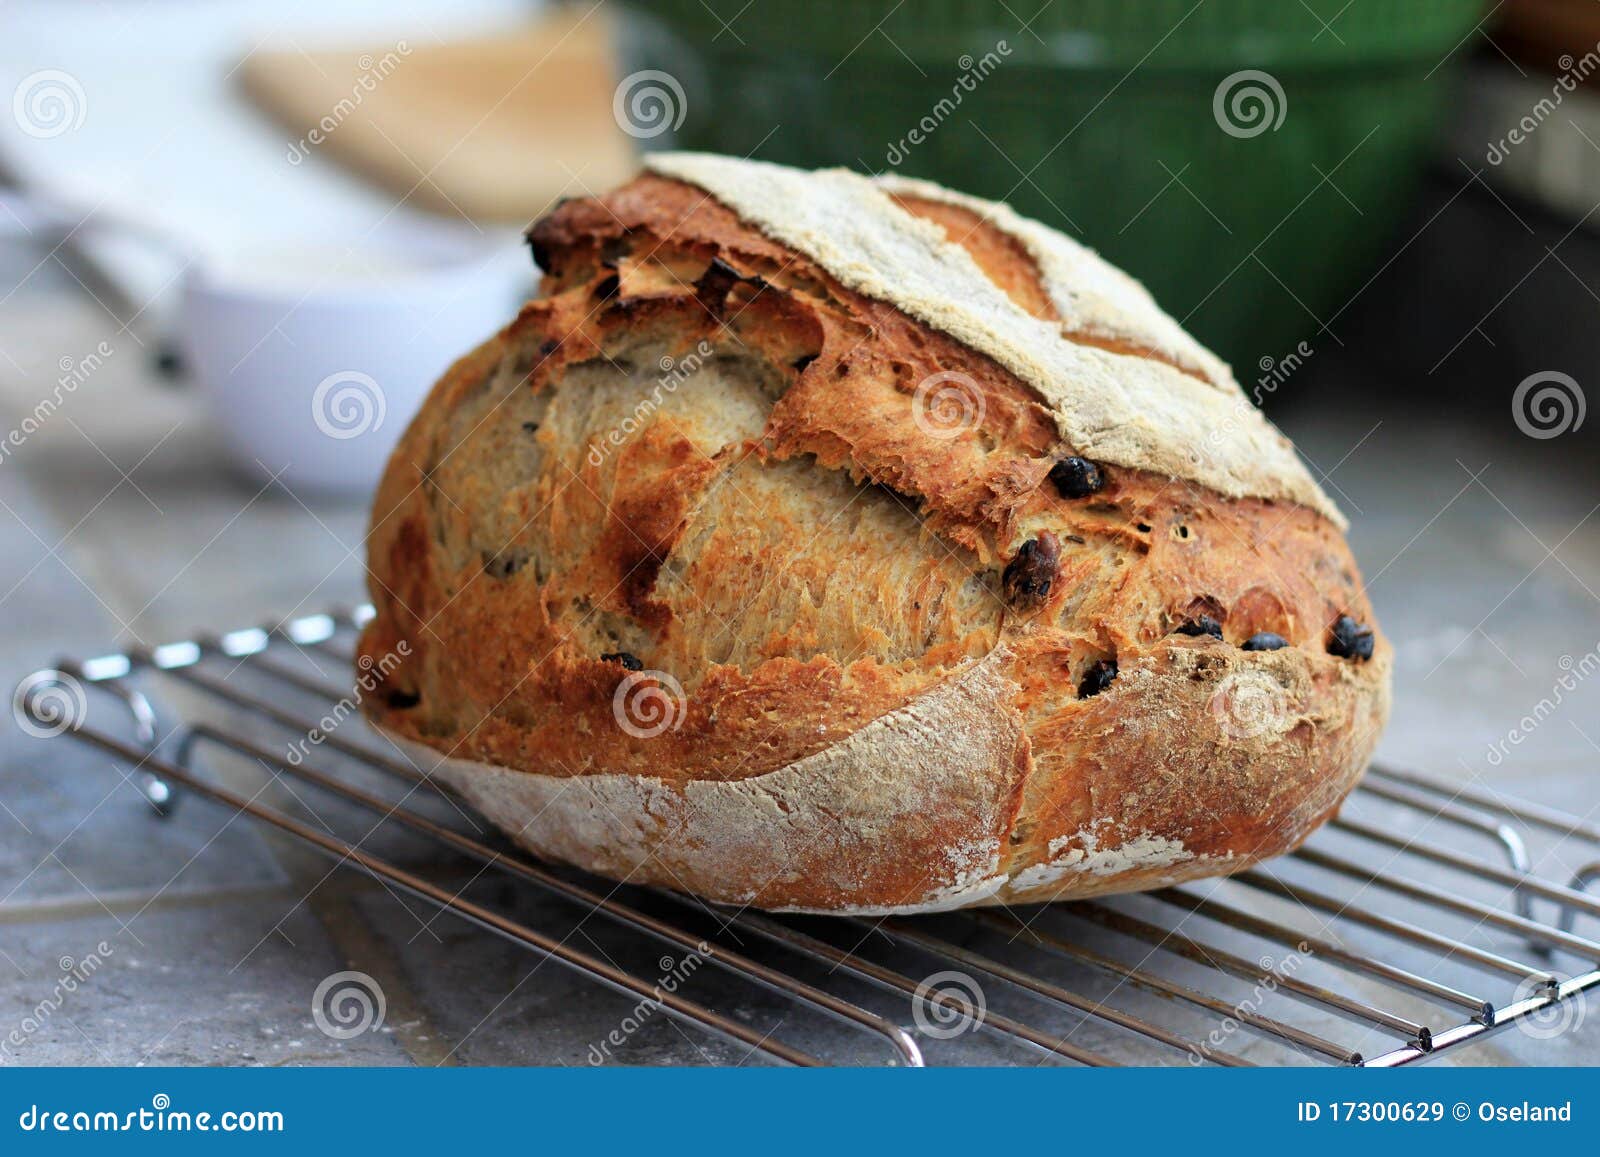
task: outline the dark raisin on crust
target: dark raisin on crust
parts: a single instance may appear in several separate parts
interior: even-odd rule
[[[1253,635],[1241,644],[1241,649],[1248,651],[1272,651],[1284,648],[1289,645],[1287,640],[1281,635],[1271,632],[1260,632]]]
[[[595,286],[593,292],[593,299],[597,301],[608,301],[617,295],[620,289],[620,278],[613,273],[599,281]]]
[[[528,561],[527,552],[504,549],[499,552],[482,551],[481,555],[483,572],[493,578],[507,578],[519,571]]]
[[[612,653],[605,653],[600,656],[601,661],[618,663],[626,669],[632,672],[642,671],[643,663],[631,653],[620,651]]]
[[[1078,687],[1079,698],[1087,698],[1098,694],[1108,688],[1116,678],[1118,671],[1116,659],[1106,659],[1097,661],[1089,667]]]
[[[1106,481],[1105,474],[1097,464],[1082,457],[1071,456],[1054,463],[1047,477],[1063,498],[1074,499],[1086,497],[1102,489]]]
[[[551,272],[551,262],[552,258],[549,246],[531,230],[526,237],[533,261],[539,270],[547,274]]]
[[[540,425],[536,422],[529,421],[521,423],[523,431],[529,434],[537,433]]]
[[[386,705],[389,709],[398,711],[411,709],[420,703],[420,694],[395,688],[386,690],[383,697]]]
[[[1220,623],[1213,617],[1206,615],[1200,615],[1181,624],[1175,629],[1175,633],[1192,637],[1198,637],[1207,636],[1220,639],[1222,635],[1222,628]]]
[[[1043,531],[1038,536],[1023,543],[1017,554],[1004,570],[1002,577],[1002,589],[1006,600],[1014,605],[1026,607],[1042,603],[1049,595],[1059,566],[1060,556],[1060,541],[1053,532]]]
[[[1370,626],[1360,623],[1348,615],[1340,615],[1331,627],[1331,637],[1327,645],[1328,653],[1338,657],[1355,659],[1359,661],[1370,660],[1373,654],[1375,638],[1373,630]]]

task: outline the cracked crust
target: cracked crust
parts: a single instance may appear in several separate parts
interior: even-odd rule
[[[760,907],[820,911],[911,911],[1128,891],[1237,869],[1300,843],[1352,788],[1387,716],[1390,651],[1380,634],[1368,663],[1328,654],[1331,623],[1341,615],[1373,621],[1336,514],[1288,453],[1246,462],[1247,449],[1283,441],[1244,401],[1222,367],[1097,259],[1062,239],[1053,265],[1044,227],[936,188],[780,170],[731,162],[670,158],[607,197],[567,202],[530,231],[546,294],[444,376],[401,441],[377,496],[368,568],[376,611],[360,652],[388,680],[364,705],[376,724],[533,852],[613,876]],[[918,239],[913,257],[983,281],[988,298],[957,279],[944,314],[896,289],[896,279],[937,292],[886,237]],[[1139,419],[1119,436],[1077,400],[1108,375]],[[943,374],[970,404],[954,427],[927,420],[918,385]],[[1048,479],[1069,454],[1098,461],[1104,488],[1069,500]],[[748,201],[758,185],[813,191],[793,222],[754,219],[787,211],[781,198]],[[1224,405],[1222,428],[1191,425],[1198,398]],[[1284,650],[1247,653],[1238,644],[1261,630],[1284,636]],[[980,336],[972,303],[1010,311]]]
[[[1227,496],[1286,500],[1311,507],[1342,525],[1342,516],[1307,473],[1287,440],[1238,394],[1160,361],[1069,340],[1071,328],[1034,315],[1016,303],[940,225],[903,209],[882,185],[843,169],[808,173],[779,166],[705,154],[663,153],[646,158],[651,170],[701,187],[759,229],[808,255],[843,285],[899,309],[993,359],[1046,401],[1064,439],[1087,456],[1208,487]],[[1023,242],[1040,257],[1037,276],[1054,301],[1076,315],[1109,315],[1111,301],[1134,298],[1132,279],[1106,276],[1107,265],[1081,249],[1069,257],[1068,240],[1031,221]],[[1094,289],[1097,305],[1083,311],[1061,287],[1061,278]],[[1154,346],[1172,344],[1153,335],[1156,312],[1143,322]],[[1125,329],[1132,312],[1124,305],[1117,326]],[[1212,435],[1208,445],[1193,438],[1202,429]],[[1004,207],[986,204],[991,217]]]
[[[1241,392],[1228,366],[1183,330],[1180,325],[1160,309],[1143,285],[1090,250],[1051,228],[1020,216],[1007,205],[961,194],[927,181],[887,175],[874,179],[900,206],[941,226],[949,239],[963,246],[993,281],[995,269],[1030,269],[1040,298],[1019,305],[1029,312],[1058,321],[1065,336],[1081,343],[1099,345],[1112,351],[1154,358],[1235,394]],[[988,260],[988,253],[1002,251],[1008,245],[1020,247],[1026,260]]]

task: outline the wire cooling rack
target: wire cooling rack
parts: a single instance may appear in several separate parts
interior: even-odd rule
[[[1439,778],[1374,766],[1340,815],[1297,852],[1227,879],[1100,901],[886,919],[791,917],[719,908],[661,890],[624,887],[536,861],[487,832],[407,760],[361,723],[349,690],[355,633],[372,613],[363,606],[84,660],[65,659],[20,684],[13,705],[34,732],[66,736],[102,750],[162,816],[186,793],[239,812],[403,893],[417,897],[627,996],[641,1015],[658,1013],[781,1063],[979,1063],[1407,1065],[1445,1056],[1515,1026],[1540,1039],[1581,1029],[1586,991],[1600,984],[1600,944],[1578,932],[1600,916],[1600,900],[1584,890],[1600,876],[1600,827],[1556,809]],[[438,880],[440,864],[463,862],[544,894],[539,920],[517,915],[503,888],[488,896]],[[281,809],[219,774],[230,758],[244,773],[310,785],[331,812],[292,792]],[[416,865],[376,853],[372,833],[392,825],[430,842]],[[641,952],[597,951],[583,928],[600,916]],[[365,814],[364,835],[346,840],[326,820]],[[751,988],[778,1010],[767,1025],[749,1015]],[[670,977],[657,974],[661,946],[683,954]],[[157,716],[169,697],[193,705],[179,720]]]

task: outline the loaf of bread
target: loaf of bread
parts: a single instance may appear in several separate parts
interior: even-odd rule
[[[662,885],[728,904],[823,912],[912,912],[1133,891],[1238,870],[1295,846],[1335,809],[1357,780],[1386,719],[1391,650],[1376,630],[1339,513],[1220,362],[1157,308],[1142,286],[1073,241],[1004,207],[922,183],[669,152],[616,192],[563,203],[529,232],[544,294],[443,377],[397,447],[377,497],[368,568],[376,613],[361,641],[361,663],[386,678],[365,704],[372,722],[531,852],[631,883]]]

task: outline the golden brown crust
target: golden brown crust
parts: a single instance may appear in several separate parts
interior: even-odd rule
[[[392,676],[367,709],[386,732],[442,757],[438,774],[536,852],[630,879],[771,908],[882,911],[1129,890],[1240,867],[1299,843],[1353,786],[1387,714],[1388,645],[1380,638],[1368,663],[1328,653],[1334,619],[1373,620],[1340,530],[1317,509],[1267,498],[1228,498],[1204,485],[1114,466],[1097,493],[1070,499],[1048,477],[1072,453],[1047,400],[1001,365],[888,303],[852,290],[805,254],[775,242],[694,185],[647,174],[604,198],[567,202],[530,232],[547,295],[444,376],[397,448],[377,499],[369,565],[376,613],[361,653]],[[1045,307],[1027,251],[985,233],[974,258],[1024,308]],[[925,383],[944,375],[972,405],[967,425],[928,415]],[[1283,650],[1247,651],[1239,645],[1262,631],[1283,636]],[[1178,633],[1209,616],[1223,637]]]

